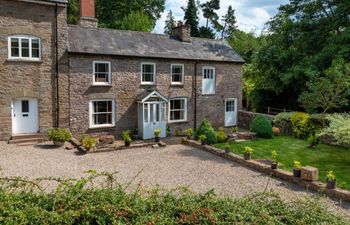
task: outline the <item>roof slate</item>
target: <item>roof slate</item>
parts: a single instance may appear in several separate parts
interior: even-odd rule
[[[181,42],[177,37],[165,35],[140,32],[118,30],[98,28],[84,28],[77,26],[68,26],[69,42],[68,52],[72,53],[95,54],[141,57],[163,58],[195,60],[233,62],[244,63],[244,61],[230,46],[226,41],[212,40],[209,39],[193,38],[191,43]]]

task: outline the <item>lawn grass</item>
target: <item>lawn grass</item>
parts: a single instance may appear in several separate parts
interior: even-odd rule
[[[316,167],[319,169],[319,180],[325,183],[327,170],[332,170],[335,172],[337,179],[337,186],[344,189],[350,190],[350,150],[344,148],[322,144],[312,149],[308,148],[308,143],[307,141],[285,136],[279,136],[272,139],[260,139],[238,143],[234,143],[230,144],[230,150],[234,153],[241,155],[243,155],[245,146],[249,146],[255,150],[252,155],[252,159],[269,159],[271,155],[271,150],[276,150],[278,153],[279,168],[290,171],[293,169],[294,160],[299,161],[304,165]],[[215,144],[216,147],[223,149],[225,145],[223,142],[219,144]]]

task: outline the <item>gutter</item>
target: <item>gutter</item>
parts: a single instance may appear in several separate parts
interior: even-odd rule
[[[55,69],[56,89],[56,123],[55,127],[59,128],[59,67],[58,62],[59,64],[58,55],[58,3],[56,3],[55,6],[55,24],[56,22],[55,29],[56,27],[55,34],[55,41],[56,55],[55,60],[56,62]]]

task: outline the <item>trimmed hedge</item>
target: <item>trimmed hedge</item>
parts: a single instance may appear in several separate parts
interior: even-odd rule
[[[269,120],[265,117],[261,115],[257,115],[253,121],[252,122],[250,129],[251,131],[256,133],[257,135],[257,137],[264,138],[272,138],[273,133],[272,130],[272,125],[270,120]]]
[[[210,122],[206,119],[204,119],[201,124],[198,128],[195,133],[195,140],[199,140],[199,136],[201,135],[205,135],[207,139],[206,140],[207,144],[213,144],[217,142],[217,135],[215,131]]]

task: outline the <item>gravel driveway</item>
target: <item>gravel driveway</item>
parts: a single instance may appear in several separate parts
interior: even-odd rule
[[[119,182],[125,183],[129,182],[139,173],[134,182],[136,184],[141,182],[144,186],[149,187],[157,185],[164,188],[173,188],[179,186],[187,186],[192,190],[198,192],[204,192],[210,189],[215,189],[216,193],[224,196],[235,197],[240,197],[252,192],[268,190],[273,190],[281,193],[284,199],[289,200],[313,194],[293,184],[272,178],[264,174],[249,169],[206,152],[188,146],[178,145],[171,145],[165,148],[155,148],[157,149],[146,148],[111,152],[80,155],[75,154],[74,150],[54,149],[49,145],[45,145],[34,147],[19,147],[12,145],[8,145],[4,142],[0,142],[0,168],[2,168],[2,176],[25,176],[31,178],[46,177],[50,176],[59,177],[71,177],[78,178],[85,175],[84,172],[90,169],[94,169],[98,171],[119,172],[118,175]],[[342,203],[325,198],[324,200],[332,209],[342,213],[342,214],[350,216],[350,204]]]

